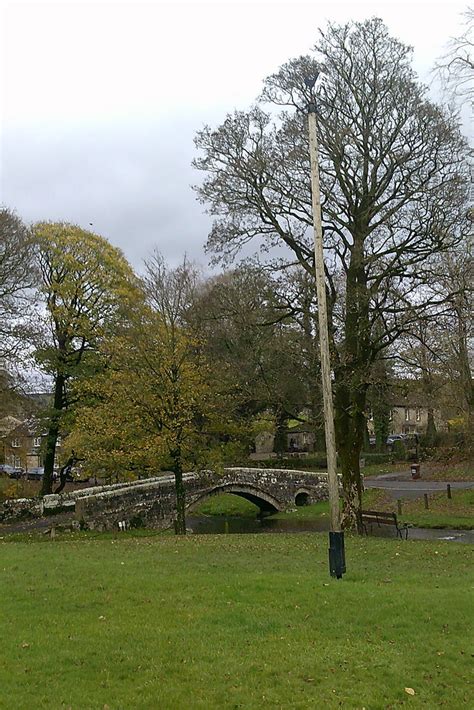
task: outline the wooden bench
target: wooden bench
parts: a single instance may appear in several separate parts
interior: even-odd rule
[[[403,533],[405,533],[405,539],[408,539],[408,526],[406,523],[401,527],[398,521],[396,513],[392,512],[370,511],[362,511],[361,515],[363,528],[368,536],[368,525],[372,529],[373,525],[377,525],[379,527],[382,525],[390,525],[394,526],[400,539],[403,539]]]

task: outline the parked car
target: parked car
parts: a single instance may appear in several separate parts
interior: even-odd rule
[[[27,479],[30,480],[41,480],[44,474],[44,467],[36,467],[29,469],[27,473]]]
[[[13,479],[17,479],[21,478],[24,474],[24,469],[20,467],[15,467],[10,465],[4,464],[0,464],[0,475],[7,475]]]
[[[11,475],[15,469],[14,467],[6,464],[0,464],[0,475],[3,474],[10,476],[12,476]]]
[[[392,445],[396,441],[404,441],[406,437],[402,434],[392,434],[387,437],[386,442],[387,445]]]
[[[21,467],[15,467],[11,473],[9,473],[9,477],[12,479],[17,479],[17,480],[23,477],[25,472],[23,468]]]

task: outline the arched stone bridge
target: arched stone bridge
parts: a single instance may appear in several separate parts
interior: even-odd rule
[[[53,513],[61,509],[74,508],[76,520],[89,529],[113,529],[124,523],[128,525],[142,525],[158,528],[165,528],[172,525],[175,515],[175,499],[174,476],[166,475],[158,477],[114,485],[83,489],[67,494],[45,496],[43,502],[44,514]],[[208,471],[184,474],[186,494],[186,508],[189,513],[208,498],[221,493],[230,493],[244,498],[256,504],[262,512],[282,511],[328,498],[327,474],[292,470],[249,468],[227,468],[221,473]]]

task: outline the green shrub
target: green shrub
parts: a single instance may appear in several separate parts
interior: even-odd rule
[[[395,440],[392,445],[392,458],[396,461],[403,461],[407,460],[407,452],[405,444],[400,440]]]
[[[392,459],[392,455],[389,453],[367,452],[364,452],[361,454],[361,458],[364,458],[366,465],[375,464],[379,464],[390,463]]]

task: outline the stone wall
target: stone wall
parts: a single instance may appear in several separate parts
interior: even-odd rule
[[[43,515],[43,503],[41,499],[35,498],[23,498],[19,499],[10,499],[3,502],[0,506],[0,522],[4,523],[16,520],[21,520],[35,517],[39,517]]]

